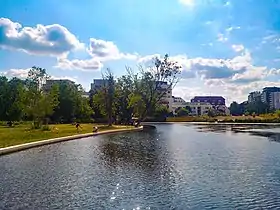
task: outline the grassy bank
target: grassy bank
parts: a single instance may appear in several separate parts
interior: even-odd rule
[[[21,124],[14,127],[0,126],[0,148],[15,145],[42,140],[73,135],[87,133],[91,133],[93,129],[94,124],[81,124],[81,128],[79,132],[78,133],[75,127],[75,126],[70,124],[66,124],[50,125],[50,130],[48,131],[30,129],[30,124]],[[110,130],[116,129],[125,128],[125,126],[115,126],[109,127],[106,125],[99,125],[95,125],[99,127],[99,131]]]
[[[213,122],[217,121],[231,123],[235,122],[238,123],[280,123],[280,119],[278,115],[274,114],[264,114],[266,115],[252,116],[215,116],[217,117],[202,116],[196,117],[196,116],[176,117],[169,117],[165,120],[168,122]]]

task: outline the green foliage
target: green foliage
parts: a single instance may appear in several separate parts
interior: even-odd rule
[[[236,103],[238,102],[233,101],[235,102],[233,102],[230,104],[230,108],[228,109],[230,109],[230,113],[235,116],[243,115],[244,113],[244,107],[241,106],[243,105]]]
[[[52,86],[50,90],[43,91],[42,86],[43,84],[49,77],[45,69],[38,67],[32,67],[29,72],[29,76],[25,81],[15,78],[9,80],[5,77],[0,77],[0,120],[5,121],[9,121],[11,125],[13,121],[17,121],[29,119],[33,121],[32,126],[33,129],[37,129],[41,128],[43,124],[48,124],[49,120],[53,122],[60,122],[63,120],[69,123],[73,118],[85,121],[91,121],[91,119],[93,112],[89,104],[88,99],[82,96],[82,90],[81,86],[66,82],[62,82],[57,85]]]
[[[114,102],[115,110],[115,114],[118,122],[127,124],[131,122],[133,111],[134,110],[132,106],[130,106],[130,97],[132,94],[132,89],[131,89],[133,82],[129,76],[123,76],[119,78],[118,79],[115,88],[115,104]]]
[[[278,118],[280,118],[280,110],[276,110],[275,113]]]
[[[256,114],[261,114],[268,113],[269,108],[268,104],[264,103],[260,100],[250,103],[249,102],[247,106],[246,107],[246,111],[250,113],[251,114],[255,113]]]
[[[103,85],[96,93],[93,97],[92,99],[95,104],[102,115],[106,116],[106,117],[108,121],[108,125],[111,126],[113,122],[113,115],[115,114],[116,108],[116,89],[114,77],[110,69],[107,69],[104,75],[103,76]]]
[[[168,116],[169,114],[169,112],[166,106],[160,105],[158,106],[157,106],[154,112],[154,117],[159,118],[164,118]]]
[[[54,112],[54,110],[59,104],[58,98],[59,92],[57,86],[53,86],[50,92],[43,92],[41,88],[42,86],[42,82],[46,80],[49,76],[47,75],[46,70],[38,67],[32,67],[28,75],[29,75],[28,79],[30,82],[27,87],[27,89],[24,94],[24,109],[25,113],[28,117],[34,121],[34,128],[36,129],[40,128],[44,121],[46,123],[48,122],[47,118],[51,116]]]
[[[47,125],[49,121],[56,122],[92,121],[92,116],[96,119],[101,118],[107,118],[109,127],[115,121],[122,123],[131,123],[133,117],[138,117],[139,123],[145,119],[148,115],[162,117],[169,115],[169,111],[165,108],[158,106],[167,93],[178,81],[181,67],[175,62],[169,59],[169,55],[165,55],[163,59],[155,58],[153,67],[145,67],[139,66],[138,73],[133,73],[130,68],[127,68],[128,74],[117,79],[116,82],[113,73],[108,69],[103,76],[104,84],[99,91],[92,90],[89,99],[82,97],[83,90],[81,86],[65,81],[61,81],[58,86],[53,86],[50,91],[42,87],[50,77],[47,73],[46,69],[34,66],[29,70],[28,77],[25,81],[16,78],[9,80],[5,77],[0,77],[0,120],[11,121],[28,120],[33,121],[33,129],[42,128],[42,125]],[[163,88],[161,86],[164,82],[167,87]]]
[[[208,115],[209,117],[213,117],[217,115],[216,114],[215,110],[211,109],[208,110]]]
[[[188,116],[190,112],[189,111],[189,110],[183,107],[181,108],[180,108],[177,110],[176,111],[177,116],[179,117]]]
[[[134,74],[130,68],[127,68],[130,77],[133,82],[131,89],[133,90],[130,96],[130,107],[133,107],[135,115],[139,117],[139,121],[138,124],[146,118],[150,114],[152,110],[155,110],[156,105],[162,100],[169,90],[177,84],[179,77],[181,66],[179,66],[177,62],[170,60],[168,55],[166,54],[163,59],[156,57],[154,61],[154,66],[150,67],[145,67],[139,66],[139,70],[140,74]],[[161,87],[162,83],[166,83],[167,87],[163,88]]]

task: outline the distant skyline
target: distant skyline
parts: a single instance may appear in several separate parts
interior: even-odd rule
[[[266,86],[280,86],[280,1],[274,0],[140,0],[120,0],[116,1],[106,0],[101,1],[93,0],[78,1],[74,0],[57,0],[40,1],[30,0],[12,1],[0,0],[0,75],[11,77],[15,76],[25,78],[29,69],[34,65],[46,68],[48,72],[53,78],[70,79],[80,84],[88,91],[93,80],[101,77],[101,70],[109,66],[117,77],[126,73],[125,65],[134,67],[138,64],[148,61],[155,56],[167,53],[183,66],[182,79],[173,91],[173,95],[189,100],[197,95],[220,95],[225,97],[229,105],[233,100],[240,102],[247,99],[249,92],[261,89]]]

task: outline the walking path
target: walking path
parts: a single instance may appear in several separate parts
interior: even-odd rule
[[[37,147],[49,144],[57,143],[59,142],[72,140],[77,139],[94,136],[105,134],[107,134],[123,132],[140,131],[143,130],[143,127],[140,127],[136,128],[132,128],[116,129],[110,130],[100,131],[96,133],[79,134],[77,135],[62,137],[51,139],[44,140],[33,142],[23,144],[12,146],[1,148],[0,149],[0,156],[3,155],[10,153],[28,149],[30,148]]]

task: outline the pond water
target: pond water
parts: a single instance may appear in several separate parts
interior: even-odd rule
[[[44,146],[0,157],[0,209],[200,209],[280,209],[280,145],[278,139],[244,131],[240,132],[233,126],[201,126],[182,124],[158,124],[156,130],[151,131],[105,135]],[[274,130],[279,128],[269,128],[270,132]],[[276,132],[275,136],[280,136]]]

